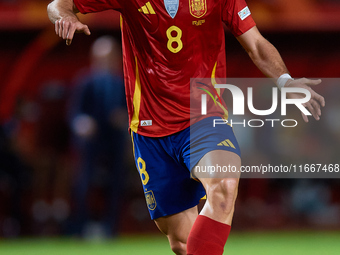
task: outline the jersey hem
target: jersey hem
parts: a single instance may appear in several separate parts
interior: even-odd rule
[[[133,132],[146,137],[152,137],[156,138],[169,136],[177,133],[182,131],[190,126],[191,122],[189,120],[188,123],[179,129],[175,131],[171,131],[164,133],[155,135],[154,132],[149,133],[147,132],[139,131],[141,130],[137,129],[137,132],[133,131],[133,130],[130,125],[130,130]]]

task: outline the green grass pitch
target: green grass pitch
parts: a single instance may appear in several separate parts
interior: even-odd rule
[[[8,240],[4,239],[0,240],[0,254],[3,255],[92,255],[111,255],[115,254],[124,255],[172,255],[165,236],[155,236],[124,236],[114,240],[100,241],[83,241],[71,239],[59,238],[45,239],[33,238]],[[340,254],[340,232],[314,232],[309,232],[234,232],[230,237],[225,248],[224,254],[247,255],[259,254],[260,255],[325,255],[336,255]]]

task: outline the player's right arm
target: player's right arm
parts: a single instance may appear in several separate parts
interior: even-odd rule
[[[80,12],[79,11],[72,0],[55,0],[49,4],[47,8],[48,15],[51,22],[55,24],[55,31],[58,36],[66,40],[66,44],[69,45],[71,44],[75,32],[85,33],[87,35],[91,34],[88,26],[80,22],[76,14],[76,13]]]

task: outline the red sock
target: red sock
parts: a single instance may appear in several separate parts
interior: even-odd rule
[[[231,226],[223,223],[218,222],[207,217],[199,214],[190,232],[187,242],[187,255],[223,255],[224,247],[230,232]]]

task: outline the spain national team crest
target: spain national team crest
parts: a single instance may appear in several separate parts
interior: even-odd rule
[[[206,14],[207,10],[207,7],[206,0],[189,0],[189,4],[190,14],[196,18],[199,18]]]
[[[145,191],[145,196],[147,205],[150,210],[154,210],[155,209],[157,205],[154,195],[152,191],[147,191],[146,193]]]

